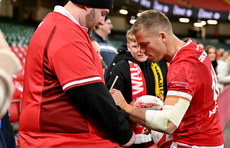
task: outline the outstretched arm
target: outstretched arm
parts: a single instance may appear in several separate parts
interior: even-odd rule
[[[148,128],[151,129],[162,132],[167,132],[165,133],[171,134],[176,130],[180,123],[182,119],[190,104],[190,102],[184,99],[175,97],[166,98],[165,102],[164,103],[163,110],[156,111],[154,110],[142,110],[134,107],[128,104],[127,103],[124,98],[120,92],[120,91],[113,89],[114,90],[110,91],[114,99],[116,104],[122,108],[128,115],[131,120]]]
[[[86,113],[88,114],[101,124],[100,125],[123,147],[125,147],[129,146],[135,142],[135,135],[130,128],[130,124],[129,123],[126,119],[122,110],[117,108],[108,90],[105,85],[101,82],[86,85],[72,88],[68,90],[67,89],[67,94],[71,99],[72,103],[76,105],[80,108]]]

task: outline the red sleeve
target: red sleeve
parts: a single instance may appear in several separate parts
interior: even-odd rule
[[[63,87],[64,91],[68,90],[68,89],[76,86],[80,86],[97,82],[102,82],[102,80],[100,76],[98,66],[96,65],[100,65],[100,61],[96,54],[95,50],[92,47],[91,43],[82,39],[81,41],[80,39],[72,43],[71,43],[62,47],[58,50],[50,57],[53,65],[52,65],[62,87]]]
[[[175,96],[184,98],[190,101],[191,101],[192,97],[196,91],[197,88],[199,87],[197,82],[199,79],[198,80],[195,64],[193,65],[192,66],[191,62],[182,61],[180,62],[175,63],[171,65],[170,66],[168,72],[167,79],[167,83],[168,91],[167,96]]]

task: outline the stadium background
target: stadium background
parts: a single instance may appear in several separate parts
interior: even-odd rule
[[[217,48],[222,47],[229,51],[230,47],[230,23],[229,25],[230,17],[230,0],[208,0],[210,1],[202,0],[154,0],[114,0],[114,7],[112,11],[109,15],[112,21],[114,27],[110,36],[110,38],[116,47],[119,47],[125,39],[125,31],[131,27],[130,20],[136,18],[138,13],[144,10],[149,9],[155,9],[164,12],[170,19],[172,23],[175,34],[181,38],[190,37],[194,38],[201,42],[205,44],[211,44],[216,46]],[[44,17],[48,13],[52,11],[55,5],[64,5],[68,0],[48,0],[50,1],[42,0],[0,0],[0,26],[5,34],[10,45],[16,45],[14,44],[24,45],[28,45],[31,36],[37,25]],[[206,23],[203,27],[194,27],[194,22],[200,22],[206,21]],[[179,18],[190,18],[190,23],[183,23],[179,22]],[[217,25],[211,25],[207,24],[207,20],[209,19],[218,21]],[[119,12],[120,9],[127,10],[129,14],[124,15]],[[27,30],[25,32],[23,26],[26,25]],[[17,39],[22,37],[20,37],[21,34],[23,39]],[[29,24],[32,28],[28,27]]]

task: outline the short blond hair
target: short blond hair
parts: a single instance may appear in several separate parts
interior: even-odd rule
[[[141,30],[146,30],[150,31],[154,33],[157,33],[159,31],[164,31],[165,33],[172,34],[172,26],[168,18],[164,13],[154,10],[145,10],[147,11],[143,11],[140,16],[139,16],[135,22],[132,27],[133,34],[137,34],[135,33]]]
[[[136,42],[136,38],[132,31],[132,27],[131,29],[127,30],[126,37],[128,43],[132,42]]]

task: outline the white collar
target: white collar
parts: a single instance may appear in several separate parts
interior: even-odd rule
[[[190,44],[192,41],[190,38],[187,42],[187,43],[180,47],[178,49],[174,55],[171,61],[169,62],[171,63],[173,61],[177,54],[180,49]]]
[[[72,20],[72,21],[80,26],[85,30],[87,31],[89,29],[85,27],[80,25],[78,21],[62,6],[58,6],[58,5],[54,7],[54,12],[57,12],[67,17]]]

